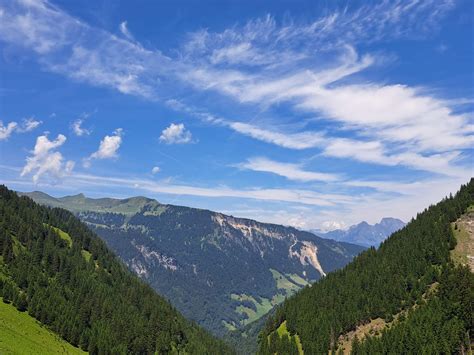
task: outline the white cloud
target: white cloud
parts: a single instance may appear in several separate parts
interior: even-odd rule
[[[122,143],[123,129],[119,128],[114,131],[112,135],[106,135],[101,141],[98,150],[90,155],[87,159],[84,160],[83,165],[86,167],[90,166],[91,160],[96,159],[110,159],[117,158],[118,154],[117,152],[120,147]]]
[[[82,127],[82,125],[84,121],[83,119],[76,119],[71,125],[71,127],[75,135],[80,137],[83,136],[88,135],[92,132],[90,130]]]
[[[265,142],[275,144],[287,148],[300,150],[301,149],[306,149],[320,146],[325,140],[324,135],[320,133],[316,132],[286,133],[261,128],[251,124],[240,122],[226,122],[225,124],[235,131],[240,133]]]
[[[19,125],[15,122],[10,122],[5,126],[4,126],[2,121],[0,121],[0,140],[4,140],[8,139],[17,127]]]
[[[318,229],[319,231],[323,232],[327,232],[335,230],[344,230],[348,228],[348,227],[344,221],[324,221]]]
[[[159,139],[161,143],[162,142],[168,144],[184,144],[192,142],[192,135],[190,131],[186,129],[183,123],[177,124],[171,122],[170,126],[164,129]]]
[[[271,160],[264,157],[255,157],[249,159],[245,162],[237,165],[238,168],[271,173],[285,177],[290,180],[305,182],[314,181],[323,181],[327,182],[336,181],[340,178],[334,174],[323,173],[303,170],[300,164],[283,163]]]
[[[135,40],[133,36],[129,30],[128,27],[127,21],[123,21],[122,23],[121,21],[119,28],[122,34],[128,39],[132,41],[136,41]]]
[[[64,159],[61,153],[55,150],[66,142],[66,137],[60,133],[55,140],[50,141],[46,135],[40,136],[37,138],[35,146],[31,156],[27,157],[26,164],[21,172],[21,176],[29,175],[29,174],[34,173],[32,178],[35,185],[43,175],[50,179],[53,183],[67,175],[70,174],[74,166],[74,162],[70,161],[64,162]]]
[[[9,138],[15,131],[19,133],[24,133],[29,132],[33,130],[39,126],[43,122],[33,119],[35,118],[28,118],[23,120],[21,125],[14,121],[10,122],[5,126],[4,126],[2,121],[0,121],[0,140],[5,140]]]
[[[131,178],[121,178],[90,175],[78,174],[69,178],[70,184],[83,184],[80,186],[102,186],[133,187],[138,186],[145,191],[152,193],[161,193],[175,195],[181,195],[205,197],[218,198],[228,197],[233,198],[239,198],[264,201],[279,201],[288,202],[312,206],[335,206],[340,203],[352,203],[353,197],[339,194],[325,194],[303,189],[288,189],[252,187],[244,189],[237,189],[225,186],[218,186],[204,187],[182,184],[175,184],[162,180],[158,182],[151,180]]]
[[[0,17],[0,40],[22,47],[33,50],[39,57],[39,61],[44,69],[65,75],[73,79],[85,82],[97,86],[111,87],[125,94],[137,95],[151,99],[155,96],[153,86],[158,84],[162,69],[162,65],[169,60],[158,51],[152,52],[146,50],[138,44],[127,39],[123,39],[100,29],[92,27],[71,16],[47,1],[35,2],[13,1],[2,5],[2,13]]]
[[[343,138],[332,139],[328,139],[325,147],[323,150],[323,155],[339,158],[348,158],[367,163],[372,163],[390,166],[403,165],[413,169],[453,176],[465,176],[466,168],[454,166],[454,163],[459,159],[460,151],[455,151],[438,154],[422,154],[406,151],[401,153],[389,154],[383,144],[378,141],[365,141]]]
[[[156,174],[160,172],[161,171],[160,167],[156,166],[154,167],[153,167],[151,171],[153,173],[151,174]]]
[[[39,121],[33,118],[33,117],[29,117],[31,118],[24,119],[22,125],[19,129],[20,132],[29,132],[35,129],[42,124],[42,121]]]

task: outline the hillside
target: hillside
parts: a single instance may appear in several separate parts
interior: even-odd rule
[[[352,226],[347,229],[339,229],[324,233],[314,231],[314,233],[323,238],[333,239],[337,241],[351,243],[368,247],[372,246],[377,247],[390,235],[405,226],[404,222],[395,218],[382,218],[381,222],[371,225],[366,222],[362,222]]]
[[[262,223],[247,219],[234,217],[206,210],[162,204],[155,200],[139,197],[120,200],[111,198],[93,199],[80,195],[55,198],[39,192],[27,194],[42,204],[70,209],[102,238],[113,251],[138,275],[172,303],[182,313],[218,335],[224,335],[227,331],[242,330],[249,324],[259,319],[287,297],[332,271],[343,267],[365,248],[359,246],[323,239],[310,233],[279,225]]]
[[[40,355],[53,354],[86,354],[83,351],[73,346],[45,327],[27,313],[18,311],[12,304],[6,304],[0,300],[0,353],[5,355],[22,354],[36,354]]]
[[[299,341],[305,354],[318,354],[333,351],[339,353],[366,354],[393,353],[399,354],[442,353],[467,353],[472,334],[474,294],[474,277],[468,267],[454,263],[451,258],[457,242],[451,225],[474,203],[474,179],[462,187],[458,193],[423,211],[403,229],[395,233],[377,249],[372,248],[362,253],[343,269],[330,274],[324,279],[287,300],[268,321],[260,336],[260,354],[297,354]],[[283,323],[288,332],[284,337],[279,334]],[[353,340],[348,345],[346,339],[352,336]]]
[[[21,197],[1,185],[0,193],[0,293],[5,303],[12,303],[19,312],[27,312],[44,326],[57,334],[74,346],[92,353],[197,353],[210,354],[231,352],[224,344],[184,318],[166,301],[124,267],[120,261],[109,251],[103,242],[70,212],[59,208],[50,209],[37,204],[27,197]],[[36,341],[26,333],[24,340],[18,338],[18,347]]]

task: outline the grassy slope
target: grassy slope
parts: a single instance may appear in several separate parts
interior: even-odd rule
[[[474,254],[474,205],[471,205],[465,214],[455,222],[453,222],[451,226],[455,237],[456,237],[457,243],[456,247],[451,252],[451,257],[456,264],[469,266],[474,273],[474,260],[473,262]]]
[[[259,302],[254,297],[244,294],[239,295],[237,294],[231,294],[231,298],[236,301],[247,301],[252,302],[255,306],[256,310],[239,304],[235,309],[235,313],[244,314],[248,317],[242,321],[241,325],[247,325],[259,319],[265,315],[275,306],[284,301],[285,297],[292,295],[301,288],[309,284],[308,282],[296,274],[287,274],[286,276],[273,269],[270,270],[276,283],[277,288],[283,292],[275,294],[271,300],[261,297]],[[235,324],[232,324],[222,321],[228,330],[235,330]]]
[[[44,327],[26,312],[19,312],[13,305],[4,303],[0,300],[0,354],[84,354],[86,353],[68,343],[51,331]]]
[[[277,329],[276,331],[280,338],[281,338],[284,336],[286,336],[290,338],[294,337],[298,348],[298,352],[300,355],[304,354],[299,336],[296,334],[293,336],[291,336],[287,329],[286,322],[285,320]]]
[[[72,247],[72,240],[71,236],[67,233],[56,227],[52,226],[51,227],[59,236],[59,237],[67,242],[69,247]]]

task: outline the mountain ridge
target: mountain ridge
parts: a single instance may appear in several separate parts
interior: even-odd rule
[[[72,211],[101,237],[120,257],[127,266],[173,303],[185,316],[196,321],[214,333],[222,336],[229,330],[239,329],[259,319],[290,295],[324,276],[331,271],[341,268],[365,247],[325,239],[306,231],[301,231],[296,228],[261,222],[250,219],[231,216],[208,210],[163,204],[149,198],[138,203],[136,199],[96,199],[80,198],[74,199],[54,198],[50,199],[41,194],[42,203],[68,208]]]
[[[346,229],[338,229],[327,232],[323,232],[315,230],[310,231],[321,237],[332,239],[339,241],[351,243],[368,247],[375,246],[373,247],[378,247],[380,243],[390,235],[406,225],[402,220],[391,217],[383,217],[381,221],[372,225],[365,221],[363,221],[357,224],[353,225]]]
[[[468,353],[472,342],[472,305],[474,301],[474,275],[466,264],[468,253],[456,261],[456,245],[463,240],[472,242],[472,238],[463,236],[461,217],[474,209],[474,178],[461,187],[455,196],[450,195],[435,205],[430,206],[421,212],[402,229],[394,233],[376,249],[372,247],[358,255],[351,263],[286,300],[268,320],[259,338],[260,348],[258,353],[263,355],[279,353],[297,354],[300,347],[308,354],[339,353],[350,354],[415,354]],[[354,337],[349,348],[345,340],[357,332],[362,338]],[[287,337],[280,336],[282,327],[286,330]]]

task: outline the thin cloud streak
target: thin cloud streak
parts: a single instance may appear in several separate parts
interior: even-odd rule
[[[316,181],[333,182],[341,179],[340,177],[334,174],[324,173],[304,170],[300,164],[285,163],[274,161],[264,157],[253,157],[255,158],[250,158],[245,162],[235,165],[236,167],[244,170],[248,170],[271,173],[282,176],[290,180],[305,182]]]

